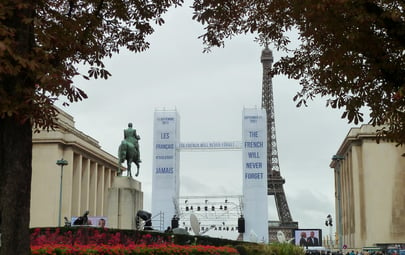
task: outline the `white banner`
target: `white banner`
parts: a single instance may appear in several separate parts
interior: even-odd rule
[[[156,216],[160,213],[164,213],[164,221],[163,230],[171,225],[171,219],[175,214],[175,203],[177,203],[179,195],[179,154],[176,147],[179,142],[179,116],[176,111],[156,111],[154,115],[154,139],[153,168],[152,191],[152,217]]]
[[[266,113],[264,109],[243,109],[243,135],[242,140],[243,162],[243,192],[245,227],[244,241],[268,242],[268,217],[267,182],[267,130]]]
[[[208,150],[240,150],[241,148],[241,142],[239,141],[214,141],[210,142],[190,142],[180,143],[179,145],[179,149],[185,151],[191,151],[195,150],[199,151]]]

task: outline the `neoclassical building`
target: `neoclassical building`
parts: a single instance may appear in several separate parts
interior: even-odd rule
[[[98,142],[89,136],[75,129],[73,117],[59,109],[58,129],[54,131],[44,131],[33,134],[32,184],[31,197],[31,214],[30,227],[46,227],[64,225],[64,217],[69,218],[82,215],[88,209],[91,216],[106,216],[108,212],[107,202],[109,188],[111,188],[117,175],[118,159],[102,150]],[[66,160],[68,164],[63,166],[55,164],[62,159]],[[62,193],[59,189],[62,181]],[[64,174],[61,179],[61,170]]]
[[[363,125],[360,127],[351,129],[333,158],[330,167],[334,169],[336,207],[336,228],[339,238],[339,247],[345,246],[349,249],[356,249],[364,247],[377,246],[384,247],[395,244],[405,244],[405,157],[401,156],[405,151],[404,146],[396,148],[395,143],[384,141],[376,142],[376,128],[369,125]]]

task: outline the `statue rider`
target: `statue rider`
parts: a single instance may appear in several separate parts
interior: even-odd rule
[[[125,140],[130,143],[133,144],[137,151],[138,152],[137,157],[137,162],[140,163],[141,163],[140,156],[139,145],[138,140],[140,140],[140,136],[138,135],[137,134],[135,129],[133,129],[133,125],[132,123],[128,123],[128,128],[124,130],[124,140]]]

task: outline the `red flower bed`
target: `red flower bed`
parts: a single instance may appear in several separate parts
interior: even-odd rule
[[[36,229],[31,233],[31,250],[32,254],[69,255],[85,255],[89,254],[118,255],[124,254],[151,255],[208,255],[238,255],[237,249],[229,247],[218,247],[206,245],[177,245],[172,243],[170,239],[164,239],[160,237],[153,237],[149,234],[144,235],[132,239],[117,232],[112,233],[105,229],[83,228],[85,229],[77,229],[73,232],[70,230],[62,232],[58,228],[53,232],[48,229],[44,230]]]
[[[150,234],[131,236],[122,235],[119,231],[111,232],[107,229],[89,228],[78,228],[65,231],[61,231],[61,229],[57,228],[52,231],[49,229],[42,229],[36,228],[31,234],[30,239],[31,245],[60,244],[83,245],[99,245],[103,244],[108,245],[112,245],[147,244],[158,244],[171,243],[171,238],[166,236],[166,240],[159,236],[152,237]]]
[[[92,254],[115,255],[127,254],[128,255],[134,254],[139,255],[208,255],[206,254],[215,255],[239,255],[235,248],[227,247],[220,247],[196,245],[184,246],[171,244],[147,245],[144,244],[140,245],[77,245],[52,244],[54,245],[42,245],[32,246],[31,249],[33,255],[42,255],[46,254],[52,255],[56,254],[65,255],[83,255]]]

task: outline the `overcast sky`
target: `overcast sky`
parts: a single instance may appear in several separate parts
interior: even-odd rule
[[[183,8],[172,9],[165,17],[165,25],[157,28],[155,33],[150,37],[151,48],[146,52],[135,54],[123,50],[105,63],[113,76],[107,80],[86,81],[81,79],[76,79],[75,85],[86,91],[89,97],[87,100],[61,108],[74,117],[76,128],[99,141],[102,149],[113,155],[117,155],[117,150],[128,122],[133,122],[141,138],[140,145],[142,163],[139,177],[144,195],[144,210],[150,210],[151,199],[153,137],[153,116],[155,109],[177,109],[180,116],[180,138],[182,142],[199,141],[242,141],[242,111],[244,107],[261,106],[262,76],[262,66],[260,60],[262,48],[253,41],[254,36],[240,36],[226,42],[225,48],[214,48],[212,53],[202,54],[203,44],[197,37],[204,32],[201,25],[191,20],[192,13],[186,4]],[[285,179],[284,189],[293,219],[299,222],[299,228],[322,228],[325,236],[329,232],[324,225],[325,217],[330,213],[335,219],[333,170],[329,168],[332,156],[336,152],[352,126],[339,117],[343,112],[325,107],[325,99],[319,98],[309,104],[308,108],[296,108],[292,98],[299,89],[298,82],[279,76],[273,79],[273,84],[277,141],[281,174]],[[182,152],[180,164],[181,196],[208,195],[242,195],[242,151],[230,152]],[[278,220],[273,197],[269,197],[269,216],[271,220]],[[280,58],[280,53],[272,49],[275,61]]]

